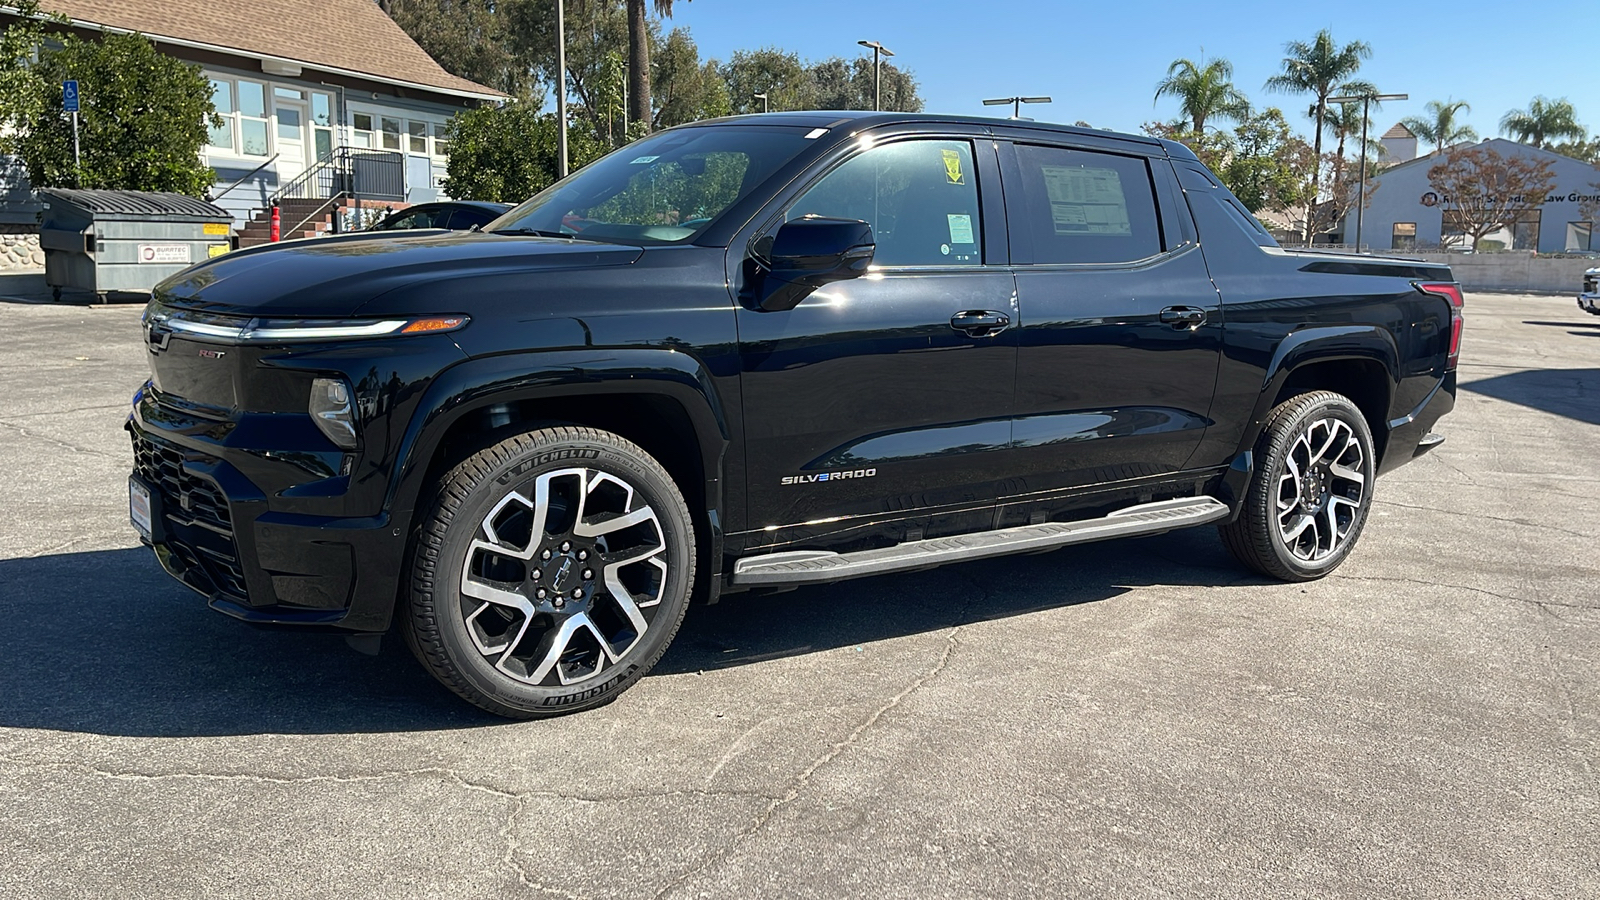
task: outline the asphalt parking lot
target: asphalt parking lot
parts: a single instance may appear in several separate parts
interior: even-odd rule
[[[697,897],[1464,896],[1600,896],[1600,562],[1600,322],[1566,298],[1471,294],[1460,398],[1441,449],[1379,482],[1374,516],[1354,557],[1332,577],[1311,585],[1266,584],[1235,566],[1209,528],[696,607],[658,670],[608,708],[551,721],[511,724],[476,714],[430,680],[395,640],[376,659],[352,653],[339,638],[253,631],[219,615],[162,573],[127,525],[125,405],[144,374],[135,307],[0,301],[0,813],[0,898],[151,897]],[[0,276],[0,297],[22,283]]]

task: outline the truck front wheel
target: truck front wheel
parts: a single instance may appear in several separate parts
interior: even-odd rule
[[[527,432],[502,441],[466,459],[444,476],[417,538],[412,560],[409,608],[403,625],[414,654],[440,681],[464,699],[492,713],[513,718],[537,718],[588,709],[607,703],[640,679],[661,657],[683,620],[694,578],[694,534],[686,501],[666,470],[642,449],[615,434],[585,427],[559,426]]]
[[[1225,544],[1238,561],[1267,576],[1287,581],[1308,581],[1327,575],[1347,557],[1359,539],[1372,503],[1376,458],[1371,432],[1360,410],[1347,398],[1334,392],[1320,391],[1295,396],[1273,409],[1254,448],[1256,467],[1238,519],[1219,527]]]

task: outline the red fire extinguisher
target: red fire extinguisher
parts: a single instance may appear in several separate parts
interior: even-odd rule
[[[276,205],[271,208],[270,237],[270,242],[278,242],[281,240],[280,229],[281,225],[280,220],[280,208]]]

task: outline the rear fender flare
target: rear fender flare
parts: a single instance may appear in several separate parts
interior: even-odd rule
[[[1291,333],[1279,343],[1267,368],[1260,393],[1240,446],[1244,452],[1253,448],[1278,395],[1295,371],[1313,364],[1343,360],[1359,360],[1379,363],[1387,375],[1388,394],[1391,399],[1399,382],[1399,350],[1393,337],[1386,329],[1373,325],[1330,325],[1305,328]],[[1389,420],[1388,399],[1380,421]]]

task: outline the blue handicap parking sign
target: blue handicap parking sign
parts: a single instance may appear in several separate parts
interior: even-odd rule
[[[75,112],[79,111],[79,86],[77,80],[65,80],[63,91],[64,110],[68,112]]]

